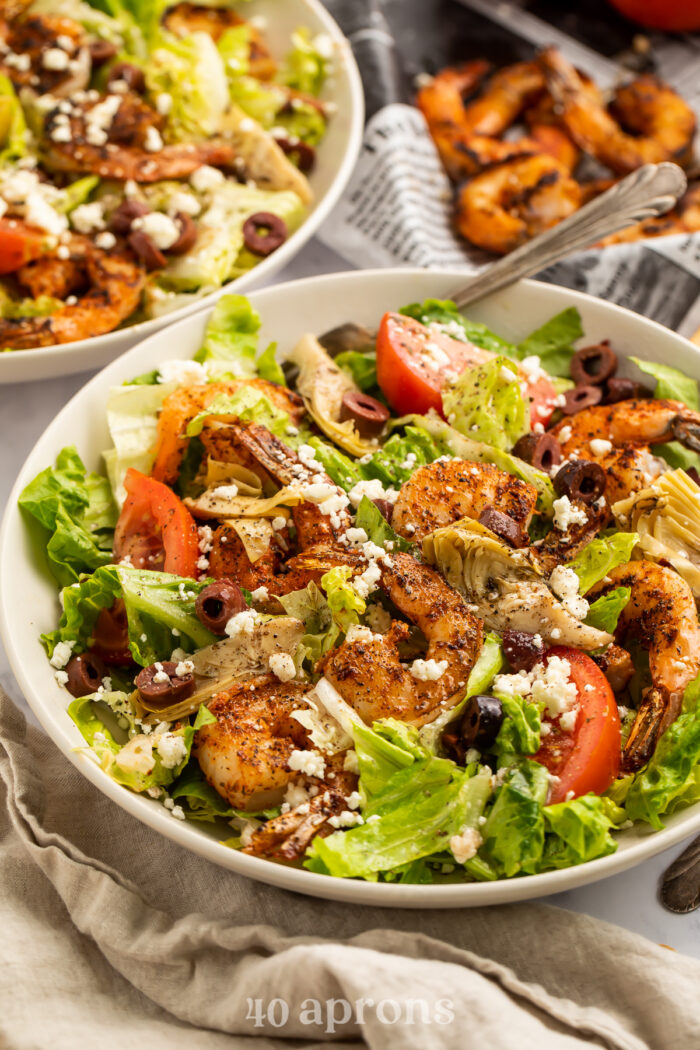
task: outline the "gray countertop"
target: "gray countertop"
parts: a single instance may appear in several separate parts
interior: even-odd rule
[[[658,879],[663,870],[682,849],[681,845],[650,860],[627,872],[589,886],[548,898],[551,903],[602,918],[683,952],[700,958],[700,911],[687,916],[674,916],[663,910],[657,898]],[[36,383],[13,385],[0,390],[0,440],[2,447],[0,458],[0,503],[4,509],[10,489],[25,458],[48,422],[92,374],[85,373]],[[347,265],[316,241],[312,241],[290,266],[278,277],[281,281],[333,270],[347,269]],[[0,684],[34,721],[9,666],[4,650],[0,644]]]

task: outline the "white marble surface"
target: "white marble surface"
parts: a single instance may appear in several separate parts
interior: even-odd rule
[[[674,916],[665,911],[658,902],[657,894],[659,875],[681,850],[682,846],[668,851],[630,871],[584,888],[553,896],[551,903],[602,918],[644,935],[651,939],[700,958],[700,911],[688,916]],[[89,377],[90,372],[40,383],[10,386],[0,390],[0,505],[4,508],[11,487],[23,461],[48,422]],[[279,281],[347,268],[341,259],[313,240],[291,266],[280,275]],[[34,721],[9,668],[5,653],[0,644],[0,684]]]

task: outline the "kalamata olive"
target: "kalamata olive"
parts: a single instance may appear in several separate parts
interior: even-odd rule
[[[542,660],[544,653],[544,647],[541,637],[523,631],[506,629],[503,634],[502,639],[504,652],[513,671],[517,672],[521,670],[530,671],[536,664]]]
[[[187,672],[177,675],[178,664],[174,661],[162,661],[142,669],[136,677],[135,682],[136,686],[144,700],[173,703],[185,700],[194,693],[195,683],[193,672]]]
[[[109,608],[103,608],[98,615],[93,632],[93,643],[90,653],[110,666],[128,666],[134,661],[129,647],[128,620],[123,600],[119,599]]]
[[[530,433],[520,438],[513,449],[513,453],[521,459],[537,468],[547,473],[561,462],[562,456],[561,450],[558,440],[550,433]]]
[[[528,538],[524,533],[520,525],[509,515],[490,506],[486,506],[481,512],[478,521],[512,546],[518,548],[526,546],[528,542]]]
[[[299,140],[292,141],[288,138],[276,137],[275,141],[285,154],[292,157],[295,161],[300,171],[307,173],[313,169],[316,157],[316,152],[313,147]]]
[[[174,217],[180,228],[180,235],[173,245],[167,249],[169,253],[177,255],[186,254],[194,245],[197,238],[197,226],[189,215],[179,211]]]
[[[90,55],[93,67],[99,66],[111,59],[118,53],[118,48],[116,44],[104,39],[95,38],[88,44],[88,48]]]
[[[690,480],[695,482],[696,485],[700,485],[700,475],[698,472],[697,467],[683,467]]]
[[[240,587],[231,580],[221,579],[205,587],[196,598],[195,605],[196,614],[204,626],[215,634],[224,634],[227,623],[233,616],[247,608],[246,602]]]
[[[118,62],[110,69],[107,80],[107,90],[112,89],[115,82],[123,82],[127,84],[129,90],[137,93],[141,93],[145,91],[146,87],[145,75],[142,69],[132,63],[126,62]]]
[[[387,521],[390,525],[393,513],[393,504],[388,500],[382,498],[378,498],[371,501],[378,509],[386,521]]]
[[[72,657],[66,666],[65,670],[68,676],[66,687],[71,694],[77,698],[92,694],[99,689],[106,674],[105,664],[97,657],[89,653],[84,653]]]
[[[343,395],[340,410],[340,421],[352,420],[358,433],[363,437],[370,437],[377,436],[383,429],[390,415],[389,410],[379,401],[364,393],[351,391]]]
[[[138,258],[149,271],[164,268],[167,264],[167,260],[164,254],[160,251],[151,237],[142,230],[135,230],[128,235],[128,243]]]
[[[260,212],[248,217],[243,226],[243,234],[245,246],[254,254],[262,256],[267,256],[277,249],[287,238],[287,227],[285,222],[277,215],[267,212]]]
[[[574,460],[564,464],[553,478],[553,486],[558,496],[567,495],[571,501],[581,501],[588,504],[593,503],[604,494],[606,486],[606,474],[598,463],[586,460]]]
[[[478,695],[473,697],[468,702],[460,726],[460,735],[462,743],[468,748],[474,747],[480,750],[486,750],[494,744],[504,717],[501,701],[494,697]]]
[[[568,390],[564,394],[564,403],[561,407],[561,411],[566,415],[573,415],[586,408],[599,404],[602,398],[602,391],[600,387],[589,385],[582,385]]]
[[[639,398],[648,398],[652,396],[652,392],[642,384],[628,378],[622,377],[611,377],[604,385],[603,397],[601,403],[605,405],[619,403],[617,402]]]
[[[109,229],[115,234],[121,236],[127,236],[131,230],[131,226],[134,219],[143,217],[151,211],[145,203],[133,198],[128,198],[121,202],[120,204],[112,213],[109,220]]]
[[[609,345],[609,341],[605,340],[598,344],[580,348],[573,356],[570,367],[571,376],[577,386],[590,385],[601,385],[614,375],[618,365],[618,360],[616,355]]]
[[[442,737],[442,745],[446,753],[450,757],[459,765],[465,765],[466,749],[458,733],[453,726],[444,731]]]

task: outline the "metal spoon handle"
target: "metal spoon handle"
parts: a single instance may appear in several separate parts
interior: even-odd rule
[[[687,179],[681,168],[671,162],[644,165],[557,225],[534,238],[462,285],[449,296],[460,308],[522,278],[530,276],[568,255],[591,246],[602,238],[648,218],[659,216],[670,209],[687,188]]]
[[[696,837],[666,870],[663,877],[660,893],[661,901],[668,910],[680,914],[685,914],[696,909],[700,906],[700,837]]]

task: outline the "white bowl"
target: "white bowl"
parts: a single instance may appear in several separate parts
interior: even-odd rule
[[[338,108],[328,123],[327,132],[317,151],[317,163],[309,178],[315,199],[303,223],[280,248],[263,260],[252,270],[212,293],[163,316],[95,337],[57,346],[0,353],[0,384],[39,380],[103,367],[122,353],[158,330],[211,304],[221,295],[232,291],[243,293],[270,280],[272,276],[289,263],[314,234],[331,211],[345,188],[354,167],[361,143],[364,120],[364,96],[358,69],[349,44],[336,23],[319,0],[252,0],[245,8],[245,17],[264,16],[267,20],[266,37],[275,56],[281,56],[289,49],[292,32],[301,25],[308,26],[314,35],[325,32],[334,42],[334,70],[324,87],[321,98]]]
[[[700,830],[700,803],[671,816],[664,831],[653,833],[635,827],[620,833],[617,853],[576,867],[492,883],[433,886],[386,884],[330,878],[244,855],[222,845],[208,827],[177,821],[157,802],[132,793],[111,780],[81,749],[85,742],[65,711],[69,697],[57,684],[39,642],[39,633],[55,628],[60,613],[55,584],[42,567],[41,552],[34,550],[16,502],[23,487],[53,460],[62,446],[74,442],[89,468],[101,470],[100,451],[110,446],[104,408],[110,387],[176,356],[190,357],[200,345],[209,312],[201,312],[144,341],[93,378],[52,421],[30,454],[11,493],[0,536],[0,627],[12,668],[35,714],[51,738],[76,767],[116,803],[155,830],[223,867],[261,881],[312,895],[357,903],[411,907],[471,906],[507,902],[559,892],[620,872]],[[446,298],[460,282],[460,271],[385,270],[344,273],[291,282],[255,293],[249,297],[262,316],[261,346],[272,340],[287,348],[308,330],[321,333],[348,319],[374,326],[386,310],[429,297]],[[581,293],[526,280],[470,308],[466,313],[508,339],[518,340],[569,305],[580,308],[587,343],[609,338],[619,355],[632,355],[677,367],[689,375],[700,376],[700,355],[691,343],[659,325],[629,311]]]

